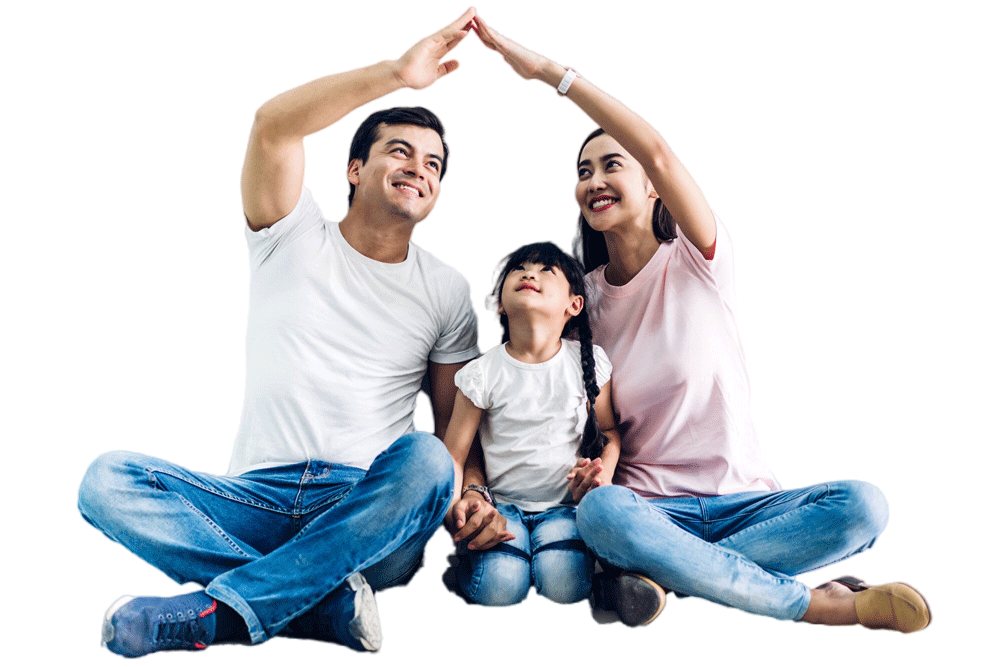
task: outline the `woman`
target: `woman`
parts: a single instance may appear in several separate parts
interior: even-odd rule
[[[601,464],[581,460],[569,483],[576,497],[588,490],[578,509],[579,530],[590,548],[615,576],[607,576],[601,590],[628,625],[648,624],[662,609],[666,590],[697,596],[754,613],[826,625],[857,625],[913,632],[930,623],[928,604],[914,588],[899,583],[871,586],[849,576],[811,590],[792,577],[868,549],[885,526],[888,508],[879,489],[863,482],[839,482],[782,492],[761,455],[748,411],[749,390],[742,350],[733,317],[733,282],[730,241],[695,182],[659,134],[639,116],[574,72],[494,32],[477,15],[473,27],[486,46],[499,52],[521,77],[545,81],[574,102],[602,128],[586,139],[578,157],[579,181],[575,192],[581,211],[581,248],[594,298],[594,341],[606,350],[617,373],[612,397],[619,415],[623,444],[614,485],[592,488]]]

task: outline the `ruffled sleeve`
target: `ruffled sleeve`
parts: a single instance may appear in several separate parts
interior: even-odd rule
[[[485,382],[481,360],[481,357],[470,362],[457,372],[455,376],[455,383],[459,390],[477,407],[481,409],[487,409],[491,406],[487,404],[485,388]]]

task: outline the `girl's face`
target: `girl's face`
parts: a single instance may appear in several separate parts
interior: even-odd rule
[[[507,275],[502,286],[499,310],[510,317],[519,313],[534,313],[549,316],[560,321],[560,327],[570,318],[578,314],[583,309],[583,296],[571,294],[569,284],[562,270],[557,266],[531,262],[526,262],[515,266]]]
[[[576,188],[576,198],[585,219],[594,230],[602,232],[617,228],[636,226],[644,227],[648,225],[657,195],[643,169],[621,145],[607,134],[601,134],[586,144],[582,151],[578,168],[579,179]]]

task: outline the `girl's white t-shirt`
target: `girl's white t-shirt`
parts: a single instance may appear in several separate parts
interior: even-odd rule
[[[560,350],[548,361],[536,364],[523,363],[511,357],[502,343],[461,369],[456,375],[456,385],[473,404],[485,411],[479,429],[488,484],[497,501],[513,504],[528,512],[539,512],[561,504],[572,504],[572,498],[567,498],[568,484],[567,475],[579,457],[580,444],[587,415],[587,399],[583,384],[579,341],[563,339]],[[596,380],[599,387],[603,387],[611,377],[611,365],[604,351],[595,344],[594,351]]]
[[[647,497],[708,496],[751,491],[777,490],[779,486],[764,460],[750,415],[750,390],[744,355],[736,325],[733,261],[730,237],[719,222],[714,258],[708,260],[683,234],[670,243],[663,243],[648,263],[626,286],[613,286],[606,280],[603,266],[586,275],[595,342],[604,347],[615,368],[613,399],[618,416],[623,448],[613,481]]]

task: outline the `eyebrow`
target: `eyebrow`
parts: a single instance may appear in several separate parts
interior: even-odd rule
[[[398,138],[394,138],[387,141],[385,145],[388,148],[394,145],[402,145],[410,151],[412,152],[414,149],[413,145],[406,141]],[[443,159],[438,155],[430,152],[427,156],[438,161],[439,164],[443,164]]]
[[[600,161],[603,162],[613,158],[619,158],[624,159],[623,155],[616,153],[610,153],[600,157]],[[588,158],[579,162],[578,167],[592,164]]]

